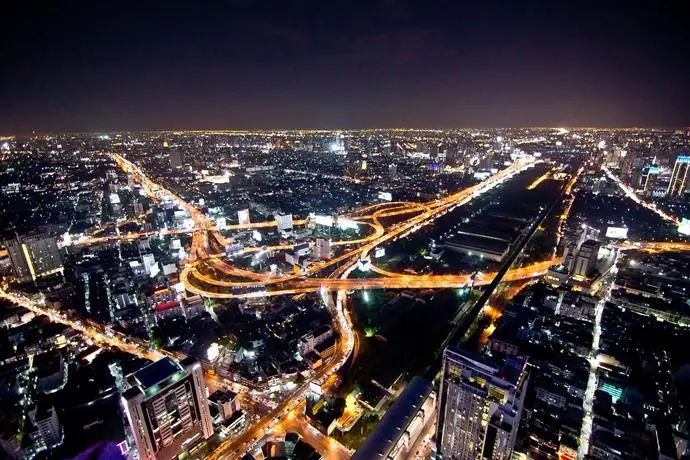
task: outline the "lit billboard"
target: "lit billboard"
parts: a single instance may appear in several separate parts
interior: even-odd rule
[[[315,215],[314,220],[316,224],[325,226],[332,227],[334,223],[333,217],[331,216]]]
[[[606,234],[606,238],[619,239],[627,239],[628,235],[628,228],[624,227],[607,227]]]
[[[379,199],[387,201],[392,201],[392,194],[389,192],[379,192],[378,197]]]

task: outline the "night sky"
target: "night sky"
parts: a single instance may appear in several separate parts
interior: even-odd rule
[[[333,1],[170,1],[5,2],[0,29],[0,133],[152,129],[337,128],[395,127],[619,126],[677,126],[690,124],[690,9],[688,1],[611,2],[521,1]]]

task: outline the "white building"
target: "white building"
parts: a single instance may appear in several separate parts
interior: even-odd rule
[[[250,220],[249,209],[243,209],[238,211],[238,221],[239,225],[246,225],[250,224]]]
[[[144,266],[145,271],[147,275],[151,275],[153,270],[156,270],[152,267],[156,264],[156,261],[154,255],[150,253],[146,253],[141,255],[142,262]]]
[[[127,383],[130,388],[123,393],[122,401],[137,447],[140,459],[145,460],[171,459],[177,457],[204,440],[213,436],[213,429],[207,396],[207,390],[200,364],[190,358],[178,363],[169,358],[163,358],[148,365],[127,377]]]
[[[324,325],[304,335],[298,339],[298,345],[297,343],[298,352],[303,356],[315,350],[315,347],[331,337],[333,334],[332,328],[328,325]]]

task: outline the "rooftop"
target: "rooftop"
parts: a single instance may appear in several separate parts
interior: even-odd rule
[[[136,380],[142,389],[147,389],[183,370],[181,366],[171,359],[166,357],[159,360],[144,367],[133,374],[134,379]]]
[[[352,458],[353,460],[366,459],[386,458],[399,439],[403,434],[414,416],[421,408],[432,390],[432,384],[424,378],[418,376],[413,378],[384,416],[381,421],[356,452]]]

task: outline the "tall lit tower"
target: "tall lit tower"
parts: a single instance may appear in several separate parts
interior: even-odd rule
[[[667,191],[667,195],[673,197],[678,197],[685,193],[688,181],[688,171],[690,167],[690,156],[678,156],[676,160],[670,182]]]
[[[196,445],[213,435],[213,427],[207,397],[207,390],[200,364],[191,358],[178,363],[166,357],[144,367],[127,377],[127,384],[130,388],[122,394],[122,401],[137,447],[140,459],[145,460],[168,459],[176,458]]]
[[[507,360],[502,366],[478,356],[450,346],[444,351],[436,436],[439,457],[443,459],[464,460],[486,459],[509,460],[512,455],[526,391],[527,377],[524,360]]]

